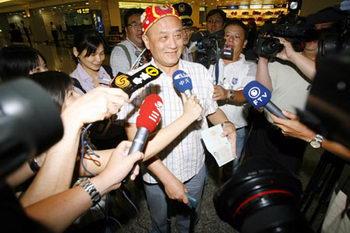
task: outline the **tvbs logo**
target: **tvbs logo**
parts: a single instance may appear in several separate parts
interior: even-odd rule
[[[252,86],[248,91],[248,95],[251,100],[250,102],[258,108],[266,105],[267,101],[268,103],[271,97],[271,93],[270,92],[255,86]]]

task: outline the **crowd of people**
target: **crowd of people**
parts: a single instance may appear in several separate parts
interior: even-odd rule
[[[234,168],[247,157],[254,156],[269,157],[297,176],[301,166],[305,149],[309,142],[319,142],[311,144],[314,148],[322,147],[345,159],[350,160],[350,149],[315,132],[300,122],[296,114],[296,109],[303,110],[315,75],[318,43],[317,39],[306,42],[302,52],[296,52],[287,38],[278,38],[283,47],[274,63],[260,55],[254,61],[245,56],[256,36],[256,28],[250,28],[239,20],[229,20],[222,10],[216,9],[209,12],[206,17],[207,29],[200,36],[193,26],[191,6],[183,3],[173,5],[150,6],[145,9],[129,9],[123,19],[126,38],[112,49],[109,65],[104,65],[107,50],[103,37],[95,31],[86,31],[75,34],[72,52],[76,67],[69,75],[62,72],[48,70],[44,54],[31,47],[13,46],[0,48],[0,80],[4,83],[19,78],[29,78],[46,90],[60,111],[64,129],[64,136],[47,151],[32,158],[3,179],[7,182],[7,189],[20,190],[17,204],[6,208],[13,213],[21,212],[21,218],[9,220],[7,226],[13,232],[63,232],[85,212],[103,204],[106,194],[122,186],[122,182],[130,172],[132,181],[141,172],[143,182],[137,187],[144,190],[152,224],[149,232],[170,232],[170,218],[175,216],[177,231],[182,232],[194,232],[201,208],[201,202],[207,177],[206,158],[207,154],[201,140],[201,131],[212,125],[222,125],[222,137],[226,137],[237,157],[233,162]],[[149,94],[158,94],[164,103],[160,111],[162,118],[160,126],[150,138],[144,150],[128,155],[129,148],[138,129],[136,122],[139,107]],[[268,112],[251,110],[243,94],[244,87],[253,80],[259,81],[271,91],[273,101],[288,119],[281,119]],[[122,72],[131,76],[150,65],[162,71],[159,77],[129,95],[121,89],[109,87],[113,79]],[[200,56],[196,52],[196,45],[202,36],[207,37],[213,35],[223,41],[223,47],[231,52],[230,56],[221,56],[207,67],[197,61]],[[192,82],[193,88],[190,96],[178,93],[173,86],[173,74],[178,70],[186,71]],[[82,136],[86,136],[87,126],[95,122],[86,142],[81,140]],[[195,199],[198,205],[190,207],[190,199]],[[25,186],[20,184],[29,179],[30,183]],[[319,20],[314,26],[325,22]]]

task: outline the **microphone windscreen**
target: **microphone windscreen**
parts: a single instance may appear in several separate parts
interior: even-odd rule
[[[257,81],[251,81],[244,87],[243,92],[244,95],[246,99],[254,108],[258,108],[263,107],[270,101],[271,97],[271,93],[267,88]]]
[[[178,92],[183,93],[188,90],[191,91],[192,91],[193,85],[192,87],[192,82],[188,74],[182,70],[176,70],[173,75],[173,84],[175,88]]]
[[[161,119],[160,108],[161,108],[163,104],[162,100],[159,95],[155,94],[149,94],[145,99],[141,105],[139,110],[139,114],[136,120],[136,124],[137,128],[143,127],[147,129],[149,132],[153,132],[159,123]]]

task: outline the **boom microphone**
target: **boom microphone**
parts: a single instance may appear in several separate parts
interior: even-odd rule
[[[129,96],[135,91],[140,88],[145,86],[148,83],[158,78],[162,73],[162,71],[151,65],[149,65],[133,75],[129,75],[119,72],[116,77],[115,77],[111,83],[111,87],[114,87],[119,88],[126,92]]]
[[[260,83],[256,81],[251,81],[244,87],[243,92],[244,95],[247,100],[253,107],[257,109],[261,107],[263,107],[271,113],[276,116],[283,119],[288,119],[282,112],[280,108],[277,107],[274,103],[270,101],[271,97],[271,92],[264,86]]]
[[[185,93],[187,97],[191,96],[192,94],[192,88],[193,90],[192,82],[190,78],[186,72],[182,70],[176,70],[173,74],[173,84],[176,90],[181,93]]]
[[[156,94],[151,94],[146,97],[139,109],[139,114],[136,120],[137,132],[133,141],[130,149],[129,154],[133,153],[137,151],[143,151],[144,147],[149,135],[149,133],[153,132],[159,123],[161,119],[160,109],[163,104],[162,99]]]

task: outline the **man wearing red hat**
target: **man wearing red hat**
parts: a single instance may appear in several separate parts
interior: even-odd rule
[[[161,128],[165,128],[181,116],[184,110],[182,100],[174,89],[172,76],[175,71],[180,69],[187,73],[192,80],[193,88],[192,93],[196,95],[203,108],[202,119],[194,122],[164,148],[157,145],[147,145],[145,155],[151,146],[154,151],[160,151],[155,159],[148,166],[149,173],[144,174],[143,178],[147,201],[152,219],[152,227],[151,232],[169,232],[170,228],[169,220],[171,215],[176,216],[176,224],[179,232],[192,232],[195,224],[194,217],[199,215],[199,204],[195,209],[184,205],[189,203],[187,194],[194,198],[200,203],[206,176],[205,159],[200,133],[202,129],[208,128],[206,117],[215,125],[223,124],[223,135],[228,138],[235,152],[235,127],[212,99],[213,91],[210,75],[206,68],[199,64],[186,61],[180,59],[183,47],[182,30],[181,20],[172,6],[153,6],[147,7],[141,18],[143,25],[143,40],[147,48],[151,51],[153,58],[151,62],[132,72],[136,72],[151,64],[163,72],[160,77],[150,82],[142,89],[135,92],[131,97],[131,103],[124,108],[119,115],[128,116],[127,120],[129,124],[126,130],[129,138],[133,138],[136,132],[135,117],[136,115],[133,110],[138,108],[145,96],[151,93],[156,93],[163,99],[162,118]],[[158,134],[151,140],[154,141],[162,136]],[[165,141],[167,137],[160,140]]]

